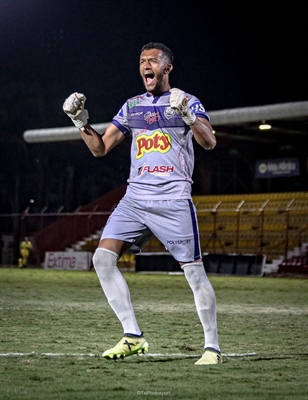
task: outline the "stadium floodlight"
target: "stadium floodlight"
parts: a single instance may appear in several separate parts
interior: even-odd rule
[[[259,130],[269,130],[273,127],[272,126],[264,121],[262,121],[262,122],[259,126]]]

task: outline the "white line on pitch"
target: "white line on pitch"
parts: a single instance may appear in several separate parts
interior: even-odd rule
[[[101,357],[103,354],[97,354],[89,353],[85,354],[81,353],[34,353],[36,352],[24,353],[10,352],[8,353],[0,353],[0,357],[17,357],[34,356],[57,357]],[[164,353],[166,354],[158,353],[148,353],[146,354],[140,354],[141,357],[163,357],[186,358],[195,358],[202,356],[199,354],[194,354],[172,353]],[[222,354],[222,356],[227,357],[240,357],[255,356],[258,354],[254,352],[249,352],[247,353],[236,353]]]

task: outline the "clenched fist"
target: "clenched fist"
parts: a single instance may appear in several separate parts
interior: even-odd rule
[[[63,109],[66,114],[71,118],[75,126],[80,129],[84,127],[87,123],[89,116],[88,112],[84,107],[86,99],[85,95],[84,94],[75,92],[75,93],[71,94],[65,101],[63,105]]]
[[[180,115],[186,124],[190,126],[193,125],[196,119],[196,115],[192,112],[188,104],[188,103],[185,92],[181,90],[176,88],[173,88],[169,90],[171,94],[170,97],[170,106],[174,109],[176,113]]]

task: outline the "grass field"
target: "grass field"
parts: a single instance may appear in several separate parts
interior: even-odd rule
[[[133,356],[119,362],[109,361],[102,358],[103,351],[112,346],[122,337],[121,327],[109,307],[94,272],[52,271],[32,269],[0,268],[1,328],[0,351],[0,400],[50,400],[91,400],[160,398],[175,399],[228,399],[241,400],[260,399],[283,400],[308,398],[308,279],[209,276],[216,291],[220,342],[224,356],[224,364],[211,366],[194,366],[195,361],[203,352],[203,333],[194,307],[192,294],[183,275],[164,275],[124,274],[129,285],[137,317],[150,347],[147,356]]]

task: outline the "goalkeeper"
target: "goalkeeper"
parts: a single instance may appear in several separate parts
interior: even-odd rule
[[[80,131],[82,138],[95,157],[104,156],[128,136],[132,136],[130,174],[126,193],[112,214],[103,230],[99,244],[93,256],[93,264],[102,288],[111,307],[122,325],[124,334],[122,339],[112,348],[105,351],[102,355],[107,359],[119,359],[134,354],[145,353],[148,349],[148,344],[137,322],[131,302],[129,288],[117,265],[119,258],[128,249],[139,251],[153,233],[179,263],[192,290],[198,315],[204,331],[204,355],[195,363],[199,365],[216,364],[222,362],[221,352],[219,348],[216,315],[216,299],[214,290],[205,272],[202,257],[196,212],[191,196],[192,176],[194,165],[193,137],[205,150],[212,150],[217,143],[207,113],[198,98],[179,89],[170,87],[169,76],[173,68],[173,55],[170,49],[161,43],[147,43],[141,50],[139,65],[140,73],[146,92],[131,98],[126,101],[103,134],[98,133],[88,122],[89,115],[85,107],[86,97],[80,93],[73,93],[64,102],[63,109]]]

